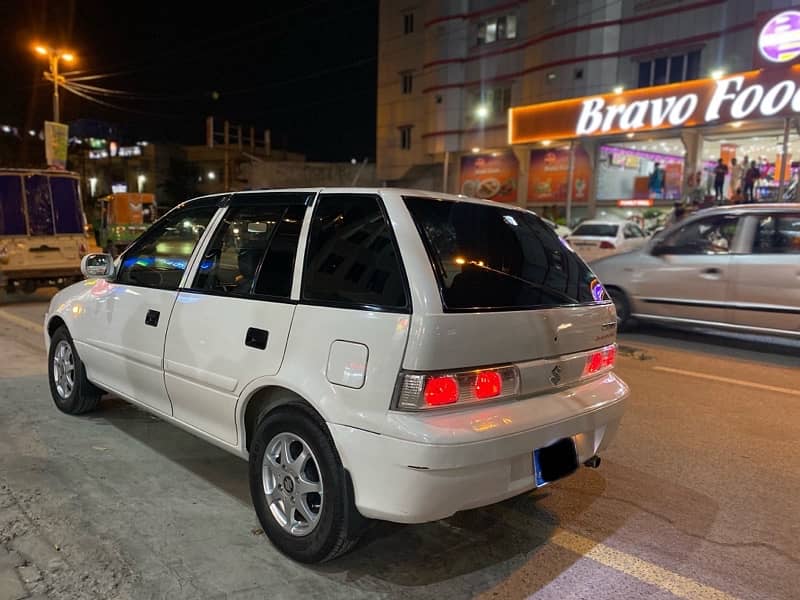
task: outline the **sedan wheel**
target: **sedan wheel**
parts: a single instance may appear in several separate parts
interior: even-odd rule
[[[60,340],[55,349],[53,360],[52,376],[57,393],[63,399],[68,399],[71,395],[74,388],[75,376],[75,361],[70,344],[67,340]]]
[[[296,434],[284,432],[273,437],[268,444],[262,460],[263,487],[272,515],[285,531],[294,536],[304,536],[310,534],[318,524],[323,504],[323,484],[317,459],[308,444]]]
[[[101,390],[94,386],[86,377],[84,366],[76,350],[73,342],[65,326],[60,326],[52,335],[50,344],[48,365],[50,390],[52,398],[57,408],[63,412],[75,415],[84,413],[95,409],[102,394]]]
[[[324,562],[346,552],[354,545],[367,522],[358,512],[355,506],[352,483],[341,462],[330,434],[323,420],[307,406],[296,404],[290,404],[272,410],[258,421],[249,449],[250,487],[254,508],[265,533],[278,549],[295,560],[310,563]]]
[[[631,326],[630,306],[627,297],[623,291],[616,288],[607,288],[607,292],[614,303],[617,317],[618,330],[623,331]]]

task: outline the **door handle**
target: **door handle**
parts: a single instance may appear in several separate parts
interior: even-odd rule
[[[721,269],[717,268],[708,268],[703,270],[703,274],[714,275],[718,275],[722,273]]]
[[[160,316],[160,312],[155,310],[150,309],[147,313],[145,319],[145,324],[149,326],[156,327],[158,326]]]
[[[263,350],[266,349],[268,340],[269,332],[261,329],[251,327],[246,331],[245,341],[245,345],[251,347]]]

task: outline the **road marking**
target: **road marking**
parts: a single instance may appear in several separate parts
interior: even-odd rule
[[[3,309],[0,309],[0,318],[2,318],[35,333],[40,334],[43,332],[43,326],[26,319],[13,314]]]
[[[653,585],[678,597],[705,600],[735,600],[735,597],[715,588],[700,583],[629,554],[622,552],[583,536],[564,530],[557,530],[549,541],[555,545],[590,559],[646,583]]]
[[[800,390],[797,390],[747,381],[734,379],[703,373],[659,366],[654,366],[653,369],[659,371],[672,373],[714,381],[732,384],[750,388],[781,393],[796,396],[800,396]]]

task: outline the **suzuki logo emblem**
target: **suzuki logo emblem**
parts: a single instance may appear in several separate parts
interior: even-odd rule
[[[561,372],[562,370],[560,365],[555,365],[551,371],[549,379],[550,383],[554,386],[557,386],[561,381]]]

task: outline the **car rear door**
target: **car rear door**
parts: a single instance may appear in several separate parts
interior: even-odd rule
[[[170,322],[165,345],[165,381],[174,409],[175,417],[230,445],[237,442],[235,407],[243,388],[255,378],[277,374],[282,363],[298,297],[291,294],[301,228],[312,194],[307,192],[264,193],[235,195],[203,251],[185,288],[180,291]]]
[[[744,251],[734,257],[732,268],[731,310],[734,323],[746,327],[786,333],[800,337],[800,210],[756,214],[747,217],[745,230],[747,234]]]
[[[739,216],[719,214],[691,220],[674,230],[649,251],[660,260],[641,266],[632,278],[634,299],[641,314],[665,320],[685,320],[703,322],[730,323],[731,317],[728,303],[731,278],[731,254],[738,230]]]

